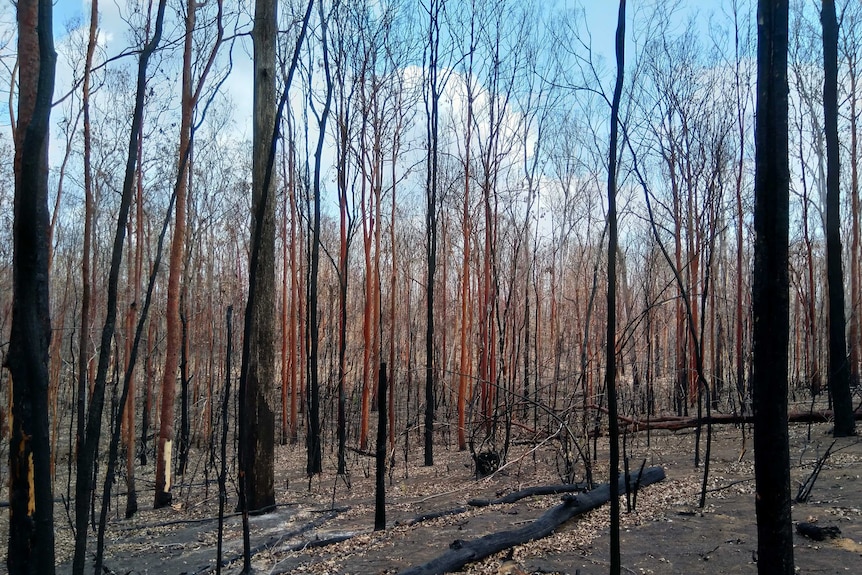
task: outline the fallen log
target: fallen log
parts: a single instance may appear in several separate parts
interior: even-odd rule
[[[491,534],[472,540],[455,540],[448,551],[426,563],[403,571],[400,575],[439,575],[460,569],[467,564],[480,560],[502,550],[548,536],[560,526],[574,517],[598,507],[610,500],[610,484],[604,484],[591,491],[576,495],[565,495],[562,503],[550,509],[534,521],[520,528]],[[636,476],[630,476],[628,484],[632,490],[664,480],[665,472],[661,467],[651,467],[643,471],[638,486]],[[620,493],[624,493],[626,488],[625,477],[620,477]]]
[[[625,416],[618,416],[618,420],[630,431],[661,430],[676,431],[709,424],[718,425],[734,425],[754,423],[754,415],[730,414],[715,414],[710,416],[704,416],[700,418],[688,416],[658,416],[646,420],[630,418]],[[788,414],[788,423],[826,423],[833,420],[833,411],[829,410],[794,412]],[[862,411],[858,410],[854,412],[854,416],[857,421],[862,421]],[[606,413],[606,409],[599,406],[590,406],[596,409]]]
[[[556,495],[575,492],[583,492],[587,490],[586,483],[579,483],[577,484],[567,484],[531,487],[517,491],[496,499],[484,499],[476,498],[468,501],[468,505],[475,507],[482,507],[499,504],[513,503],[525,498],[533,496]]]
[[[632,430],[669,430],[673,431],[696,427],[700,425],[706,425],[710,423],[714,425],[727,424],[746,424],[754,422],[754,415],[717,414],[712,416],[699,418],[695,417],[681,418],[677,420],[666,420],[656,423],[641,421],[635,421],[629,425]],[[788,414],[788,423],[826,423],[833,420],[833,412],[829,410],[809,412],[797,412]],[[862,420],[862,412],[857,412],[853,415],[857,421]]]

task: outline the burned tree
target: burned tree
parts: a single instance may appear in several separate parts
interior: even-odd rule
[[[787,60],[788,50],[788,2],[784,0],[760,0],[758,7],[758,58],[755,145],[755,178],[753,314],[753,391],[757,526],[758,530],[758,571],[762,574],[794,574],[789,464],[788,405],[789,281],[788,254],[789,220],[788,97]]]
[[[54,85],[56,58],[52,35],[52,3],[48,0],[20,0],[17,4],[19,31],[19,75],[20,83],[18,121],[15,131],[15,184],[13,242],[13,292],[11,333],[6,365],[11,375],[11,439],[9,449],[9,534],[7,564],[10,574],[54,574],[54,534],[48,414],[48,358],[51,335],[49,292],[48,146],[49,122]]]

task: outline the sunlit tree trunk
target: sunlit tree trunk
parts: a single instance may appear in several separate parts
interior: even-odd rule
[[[398,257],[396,239],[396,209],[398,196],[396,192],[397,182],[397,159],[400,146],[402,119],[399,115],[393,146],[391,153],[391,180],[392,178],[389,239],[391,248],[391,254],[389,328],[389,351],[390,383],[388,393],[388,436],[390,454],[394,451],[396,437],[395,433],[396,417],[395,409],[396,353],[396,340],[397,332],[396,328],[397,304]],[[401,98],[400,92],[397,97]]]
[[[82,86],[83,140],[84,201],[84,220],[81,262],[81,281],[80,322],[78,338],[76,419],[76,450],[79,456],[84,442],[88,389],[90,345],[91,263],[91,245],[93,233],[93,183],[91,158],[92,152],[92,140],[90,114],[90,90],[93,56],[97,40],[98,18],[98,0],[93,0],[91,7],[89,33]]]
[[[154,508],[158,509],[171,504],[171,464],[174,435],[174,412],[177,370],[179,362],[182,330],[180,323],[180,309],[182,268],[185,239],[189,148],[191,144],[192,116],[194,105],[192,98],[192,62],[193,34],[195,26],[196,0],[188,0],[186,7],[185,30],[183,56],[181,117],[178,153],[178,166],[173,234],[168,264],[168,273],[166,323],[166,350],[161,389],[160,426],[157,445]]]
[[[375,223],[373,237],[373,254],[371,271],[373,292],[372,303],[372,339],[371,344],[372,368],[372,381],[374,385],[374,390],[372,394],[372,406],[374,410],[379,409],[379,399],[387,399],[377,391],[380,383],[381,355],[381,288],[380,259],[382,232],[382,202],[384,167],[384,160],[383,141],[386,128],[384,121],[380,95],[376,93],[383,86],[375,86],[373,135],[371,192],[374,204],[372,216]]]
[[[363,352],[359,439],[360,449],[366,450],[368,446],[369,419],[376,371],[376,360],[373,356],[375,331],[374,303],[377,297],[373,264],[373,239],[376,233],[377,222],[373,217],[376,192],[375,188],[376,158],[371,158],[371,165],[366,165],[365,159],[367,155],[369,120],[371,124],[370,130],[375,130],[372,105],[365,101],[368,95],[366,91],[372,92],[374,88],[368,87],[363,80],[359,87],[363,101],[362,121],[360,131],[360,147],[362,179],[360,186],[360,200],[363,240],[365,290],[363,306]]]

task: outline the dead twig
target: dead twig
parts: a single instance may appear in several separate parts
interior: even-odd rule
[[[799,487],[795,500],[798,503],[803,503],[808,501],[812,490],[821,470],[827,459],[830,455],[835,444],[834,440],[822,456],[818,458],[811,473]]]

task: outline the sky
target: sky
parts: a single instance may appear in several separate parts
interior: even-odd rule
[[[614,68],[614,35],[616,28],[618,4],[610,0],[557,0],[556,9],[583,9],[585,25],[589,31],[594,49],[599,61],[608,71]],[[237,118],[251,118],[251,68],[244,50],[238,50],[235,54],[235,69],[225,86],[235,104]],[[120,7],[128,4],[120,0],[101,0],[100,5],[100,28],[107,41],[106,54],[114,55],[126,47],[126,25],[120,17]],[[69,25],[75,22],[82,26],[86,25],[90,9],[90,0],[56,0],[54,7],[54,40],[59,43],[66,36]],[[698,13],[702,16],[716,10],[721,10],[729,0],[678,0],[677,16],[681,22],[686,22],[690,14]],[[638,21],[642,20],[645,12],[651,10],[652,3],[629,2],[627,18],[627,53],[631,58],[633,35],[638,33]],[[62,86],[62,70],[58,70],[58,86]],[[702,17],[700,21],[706,30],[708,18]],[[463,0],[448,0],[453,3]],[[254,0],[243,0],[249,4]]]
[[[556,5],[564,9],[580,7],[583,9],[588,27],[592,35],[593,42],[598,52],[611,58],[613,54],[613,42],[616,25],[618,3],[611,0],[557,0]],[[88,18],[90,2],[86,0],[56,0],[54,8],[54,23],[55,39],[65,35],[67,23],[76,19],[84,21]],[[703,16],[704,25],[710,11],[721,10],[728,0],[676,0],[679,5],[679,12],[685,14],[696,13]],[[117,4],[122,3],[115,0],[102,0],[100,7],[103,17],[102,28],[108,28],[112,25],[121,24],[114,18]],[[628,28],[630,32],[632,22],[642,10],[648,9],[656,2],[660,2],[664,0],[655,0],[651,2],[629,2],[627,9]],[[449,0],[449,2],[458,2],[464,0]],[[244,0],[249,3],[253,0]]]
[[[613,67],[613,46],[618,4],[610,0],[557,0],[556,7],[563,9],[583,9],[585,25],[589,32],[595,52],[608,70]],[[101,0],[100,5],[100,28],[107,41],[107,55],[113,55],[126,47],[126,23],[121,20],[120,6],[128,5],[121,0]],[[70,24],[76,23],[85,26],[89,17],[90,0],[56,0],[54,7],[54,28],[55,42],[60,43],[67,34]],[[690,14],[698,14],[698,22],[707,30],[709,13],[723,8],[730,0],[676,0],[679,6],[677,12],[680,22],[686,22]],[[632,35],[638,32],[638,21],[642,21],[644,12],[651,9],[653,2],[629,2],[627,20],[627,53],[631,54]],[[237,79],[228,82],[236,85],[227,87],[241,107],[251,97],[246,93],[251,91],[250,78],[243,75],[249,72],[241,63],[236,71]],[[14,9],[11,2],[5,2],[4,10],[10,11],[4,19],[14,24]],[[250,4],[254,0],[240,0]],[[448,0],[453,3],[463,0]]]
[[[585,27],[588,31],[597,61],[609,79],[615,66],[613,48],[618,4],[610,0],[558,0],[555,7],[561,9],[579,9],[583,11]],[[234,66],[230,76],[223,86],[230,99],[234,114],[234,132],[241,138],[250,138],[250,124],[252,100],[252,70],[249,46],[234,49]],[[128,47],[128,24],[123,21],[122,13],[128,11],[126,0],[101,0],[100,5],[100,29],[104,54],[109,57],[119,53]],[[54,7],[54,26],[55,44],[61,46],[67,38],[70,26],[87,27],[90,7],[90,0],[56,0]],[[691,14],[698,14],[697,23],[707,31],[710,13],[721,9],[729,0],[678,0],[678,8],[675,13],[681,25],[686,25]],[[649,31],[644,29],[645,14],[651,11],[652,3],[629,2],[627,21],[627,58],[633,57],[633,37],[639,35],[642,39]],[[58,62],[55,102],[72,84],[72,73],[69,63],[61,56]],[[50,155],[52,160],[61,158],[65,144],[58,130],[52,130],[52,146]],[[14,25],[14,6],[7,0],[3,9],[7,12],[0,18],[1,26]],[[0,116],[0,129],[9,129],[9,112],[2,112]],[[7,107],[8,97],[0,93],[0,106]],[[229,2],[243,1],[251,6],[253,0],[225,0]],[[448,0],[453,3],[463,0]]]

